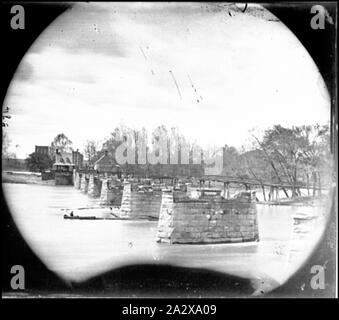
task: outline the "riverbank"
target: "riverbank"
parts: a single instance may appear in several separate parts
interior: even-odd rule
[[[36,173],[25,172],[9,171],[3,171],[2,174],[2,183],[26,184],[45,185],[55,185],[55,183],[54,179],[52,180],[42,180],[41,175],[42,174]]]

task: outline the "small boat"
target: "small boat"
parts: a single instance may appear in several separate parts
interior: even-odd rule
[[[70,215],[64,214],[63,218],[65,219],[76,220],[134,220],[136,219],[124,217],[124,218],[116,216],[113,213],[111,217],[104,217],[88,216]],[[141,220],[156,221],[159,219],[151,216],[142,216],[137,219],[137,220]]]
[[[87,220],[101,220],[104,218],[99,218],[95,216],[78,216],[66,215],[66,213],[63,217],[65,218],[63,219],[70,219]]]

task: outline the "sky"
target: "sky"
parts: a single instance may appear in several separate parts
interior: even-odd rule
[[[230,12],[221,5],[198,3],[76,3],[74,7],[60,16],[44,31],[23,58],[8,90],[4,105],[9,107],[12,115],[6,130],[11,141],[10,151],[16,153],[18,158],[24,158],[33,151],[35,145],[49,145],[57,134],[64,133],[73,141],[73,147],[82,151],[87,139],[103,142],[119,123],[138,128],[144,127],[150,131],[163,124],[169,127],[178,127],[184,135],[202,145],[232,145],[239,148],[248,141],[248,131],[254,127],[264,129],[275,124],[285,125],[326,124],[330,117],[330,100],[323,80],[316,66],[300,42],[281,22],[269,13],[250,6],[244,14],[235,7],[229,8]]]

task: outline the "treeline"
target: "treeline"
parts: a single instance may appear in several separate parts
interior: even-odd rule
[[[244,180],[249,179],[263,186],[266,183],[292,186],[292,196],[301,196],[300,185],[307,186],[315,192],[335,180],[333,174],[333,157],[330,152],[330,130],[328,125],[314,125],[287,127],[275,125],[260,133],[249,132],[249,145],[239,149],[226,145],[219,149],[214,147],[203,148],[195,142],[190,141],[176,128],[166,128],[163,124],[150,133],[144,128],[136,130],[120,124],[105,140],[102,145],[93,140],[88,140],[83,151],[87,160],[87,165],[92,166],[106,151],[114,158],[117,148],[123,143],[129,141],[129,147],[135,154],[135,163],[140,163],[138,148],[142,145],[141,140],[148,150],[155,149],[161,138],[165,146],[165,151],[168,160],[173,158],[175,152],[179,152],[184,149],[189,151],[189,163],[201,161],[205,163],[212,163],[217,156],[222,156],[223,162],[221,174],[230,177],[234,177]],[[52,167],[56,149],[62,152],[72,150],[72,141],[63,134],[58,134],[50,144],[50,152],[49,156],[32,153],[26,160],[27,165],[31,171],[42,171]],[[287,190],[281,187],[287,197],[289,196]]]
[[[330,134],[329,125],[315,125],[295,126],[290,128],[277,125],[267,129],[261,134],[250,133],[250,145],[238,149],[227,145],[223,146],[223,166],[222,175],[254,180],[259,184],[270,183],[293,186],[292,191],[292,196],[300,195],[300,185],[320,188],[326,184],[330,183],[332,178],[332,157],[330,151]],[[207,148],[202,148],[195,142],[189,141],[180,132],[178,128],[167,128],[162,124],[150,133],[144,128],[136,130],[125,126],[116,127],[110,136],[106,138],[102,146],[92,140],[87,141],[84,152],[90,166],[105,153],[105,149],[114,158],[117,148],[124,142],[133,140],[130,146],[136,155],[136,163],[138,163],[138,146],[141,139],[147,143],[147,150],[151,150],[161,138],[166,144],[169,159],[177,149],[173,148],[174,144],[179,147],[179,153],[183,146],[190,151],[190,164],[193,156],[200,157],[201,149],[201,159],[207,163],[211,163],[219,150],[213,147]],[[288,196],[287,190],[283,189]]]
[[[269,183],[281,185],[288,185],[292,186],[292,196],[301,196],[300,185],[307,186],[307,190],[313,187],[313,195],[324,186],[328,186],[333,180],[333,167],[332,157],[330,151],[330,131],[328,125],[319,125],[295,126],[291,128],[287,128],[280,125],[276,125],[266,130],[265,130],[261,137],[251,133],[252,146],[246,150],[244,147],[241,152],[231,147],[227,151],[230,162],[224,170],[224,175],[233,174],[240,177],[255,179],[260,184]],[[289,197],[286,188],[282,188],[286,196]]]

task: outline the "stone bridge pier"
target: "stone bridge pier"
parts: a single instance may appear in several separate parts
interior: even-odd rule
[[[81,177],[80,188],[81,192],[85,193],[86,195],[88,192],[89,178],[87,177],[85,173],[83,173]]]
[[[94,174],[90,174],[89,176],[88,189],[88,196],[93,197],[95,198],[100,197],[101,191],[101,187],[102,183],[100,179],[94,176]]]
[[[131,216],[131,183],[127,182],[125,182],[124,185],[121,203],[121,206],[119,212],[119,216],[123,218],[130,218]]]
[[[158,242],[165,242],[170,243],[171,241],[171,235],[174,229],[173,218],[172,220],[173,208],[173,194],[172,190],[164,190],[162,194],[162,198],[160,210],[160,215],[158,225],[157,235]]]
[[[74,173],[73,177],[74,185],[74,186],[76,189],[80,189],[81,185],[81,173],[77,172],[79,171],[74,170],[73,174]]]
[[[100,204],[104,205],[109,204],[108,201],[108,179],[103,179],[102,181],[100,197]]]
[[[246,191],[242,193],[241,197],[234,199],[227,199],[220,197],[202,197],[195,199],[190,198],[174,192],[167,191],[163,193],[157,232],[157,241],[171,243],[231,243],[251,241],[259,241],[257,213],[255,198],[255,192]]]
[[[102,205],[108,205],[119,206],[121,205],[123,190],[122,190],[120,185],[118,184],[114,184],[114,182],[109,179],[106,178],[101,181],[100,203]]]
[[[162,194],[160,190],[157,190],[146,188],[137,184],[133,184],[126,182],[124,186],[119,215],[123,218],[138,219],[148,218],[155,219],[159,218],[161,202]]]

